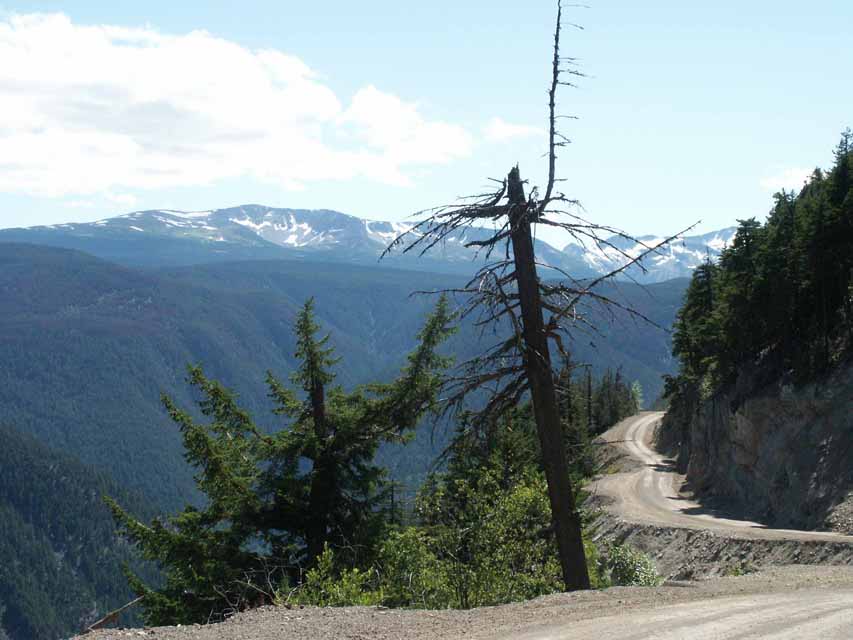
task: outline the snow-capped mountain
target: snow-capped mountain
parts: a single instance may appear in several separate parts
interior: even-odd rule
[[[723,249],[730,244],[736,232],[736,227],[730,227],[701,235],[682,237],[647,255],[642,262],[645,271],[639,266],[629,268],[625,274],[641,282],[658,282],[674,278],[689,276],[693,269],[707,259],[715,260]],[[636,258],[663,242],[666,238],[650,235],[635,238],[638,242],[618,236],[610,237],[604,246],[584,246],[574,243],[564,246],[563,252],[583,262],[596,272],[605,273],[612,271],[623,265],[631,258]]]
[[[414,223],[367,220],[330,210],[303,210],[270,208],[258,205],[246,205],[241,207],[201,212],[186,212],[166,210],[137,212],[96,222],[95,226],[132,229],[142,233],[147,232],[214,242],[256,242],[260,240],[283,248],[343,255],[364,254],[376,259],[394,239],[412,228]],[[450,236],[435,252],[442,260],[470,262],[476,252],[463,246],[470,240],[489,237],[488,230],[470,229]],[[545,260],[562,261],[561,252],[541,242],[540,253]]]
[[[338,262],[375,263],[385,247],[398,236],[411,228],[412,223],[367,220],[330,210],[304,210],[245,205],[238,207],[195,212],[168,210],[141,211],[104,219],[93,223],[71,224],[0,230],[0,241],[20,241],[82,249],[104,257],[133,263],[158,264],[181,264],[227,259],[282,258],[326,260]],[[633,268],[629,275],[645,282],[656,282],[689,275],[692,269],[709,256],[714,259],[734,235],[734,228],[713,233],[681,239],[645,259],[647,274]],[[542,241],[536,240],[537,256],[541,262],[583,278],[610,271],[625,263],[625,255],[635,256],[644,250],[644,246],[616,237],[609,240],[610,248],[571,244],[560,250]],[[476,263],[477,252],[464,246],[468,241],[488,237],[489,229],[468,229],[452,236],[425,257],[393,255],[387,264],[415,269],[470,272]],[[647,246],[658,241],[653,235],[638,239]]]

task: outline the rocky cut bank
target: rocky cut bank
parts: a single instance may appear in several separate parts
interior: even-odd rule
[[[676,457],[678,467],[698,495],[718,500],[730,509],[740,511],[776,528],[827,529],[853,534],[853,359],[849,359],[828,374],[803,386],[796,386],[784,379],[762,384],[759,370],[743,370],[735,382],[701,403],[690,403],[666,415],[657,434],[659,448]]]

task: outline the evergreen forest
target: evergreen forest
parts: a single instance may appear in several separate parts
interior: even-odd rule
[[[67,636],[94,621],[98,613],[118,607],[133,596],[122,570],[126,564],[148,579],[156,580],[158,573],[155,567],[139,562],[132,548],[116,535],[103,495],[113,495],[138,517],[151,518],[157,511],[145,497],[127,491],[104,474],[44,445],[31,436],[7,426],[0,426],[3,445],[0,449],[0,638],[23,639],[49,639]],[[139,622],[136,616],[125,616],[120,620],[125,624]]]
[[[674,327],[673,350],[680,363],[679,375],[666,378],[666,391],[673,413],[688,415],[699,403],[726,388],[736,387],[741,396],[779,379],[799,385],[820,377],[849,357],[853,341],[853,213],[853,134],[847,129],[834,151],[835,164],[827,171],[816,169],[800,192],[777,192],[774,205],[764,224],[753,218],[741,221],[732,244],[723,251],[718,263],[707,262],[695,270]]]

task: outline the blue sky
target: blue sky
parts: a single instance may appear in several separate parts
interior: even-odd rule
[[[414,211],[473,192],[517,163],[532,184],[544,180],[546,94],[554,4],[548,1],[520,4],[501,0],[457,2],[251,2],[4,2],[0,2],[0,227],[93,220],[133,210],[153,208],[205,209],[252,202],[296,208],[329,208],[376,219],[402,219]],[[560,157],[565,193],[582,201],[590,218],[636,233],[671,233],[701,219],[700,232],[731,225],[736,219],[766,214],[775,189],[797,187],[814,166],[827,166],[842,128],[853,125],[853,85],[849,81],[853,3],[845,1],[591,2],[590,9],[567,9],[567,18],[585,27],[564,32],[563,53],[580,58],[585,74],[579,89],[561,92],[561,112],[579,116],[564,129],[574,142]]]

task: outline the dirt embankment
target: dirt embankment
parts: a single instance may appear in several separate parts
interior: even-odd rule
[[[791,540],[745,538],[707,530],[672,527],[650,524],[640,524],[623,521],[604,514],[598,521],[597,538],[631,546],[647,553],[653,560],[660,574],[671,580],[694,580],[718,576],[741,575],[772,567],[786,565],[847,565],[853,567],[853,543],[790,539]]]

